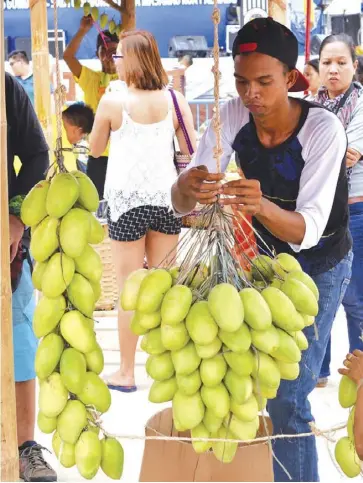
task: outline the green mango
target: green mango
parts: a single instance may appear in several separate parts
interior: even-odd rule
[[[213,442],[212,445],[213,453],[217,460],[223,463],[231,463],[234,458],[238,448],[238,443],[222,442]],[[226,427],[222,427],[215,433],[211,433],[211,438],[216,439],[218,438],[223,439],[237,439],[234,434],[230,430],[225,428]]]
[[[132,311],[136,310],[137,305],[137,301],[140,289],[141,284],[143,280],[150,272],[146,269],[138,269],[130,274],[127,278],[125,282],[121,292],[120,303],[121,308],[125,311]]]
[[[297,311],[312,316],[316,317],[319,311],[318,302],[314,294],[307,285],[300,281],[294,278],[287,278],[281,287],[281,291],[285,293],[290,299],[293,303]]]
[[[262,295],[269,307],[272,315],[272,319],[275,325],[287,331],[294,331],[301,330],[304,326],[304,321],[296,309],[293,303],[287,295],[279,289],[270,286],[262,291]]]
[[[353,406],[356,402],[357,398],[357,387],[356,383],[346,376],[344,374],[341,378],[339,385],[339,390],[338,394],[339,400],[340,405],[344,408],[349,408]]]
[[[164,296],[171,287],[172,285],[172,278],[168,271],[163,269],[156,269],[149,272],[147,276],[142,280],[137,299],[136,309],[142,313],[153,313],[160,310]]]
[[[21,207],[21,219],[25,226],[34,226],[40,223],[47,215],[46,204],[46,200],[50,184],[48,180],[43,180],[39,182],[32,188],[23,201]]]
[[[275,361],[280,372],[281,378],[281,379],[288,380],[295,380],[298,378],[300,371],[299,363],[290,363],[277,360],[275,360]]]
[[[62,412],[58,417],[57,424],[57,431],[61,439],[65,442],[70,444],[74,444],[77,442],[82,430],[86,427],[87,423],[87,412],[85,407],[83,403],[78,400],[68,400],[66,405]]]
[[[119,441],[114,438],[105,437],[101,442],[101,469],[108,477],[116,480],[120,480],[122,476],[123,471],[124,459],[124,451],[122,446]]]
[[[224,383],[232,397],[238,404],[242,404],[246,402],[251,396],[253,391],[253,387],[252,380],[250,376],[240,376],[230,369],[228,369],[224,379]]]
[[[84,173],[77,170],[75,170],[70,173],[77,179],[79,186],[79,191],[78,202],[82,207],[91,212],[96,212],[98,208],[99,204],[99,197],[98,192],[94,184],[90,178]]]
[[[167,291],[161,305],[161,316],[163,324],[172,326],[178,324],[183,321],[188,314],[189,310],[191,306],[193,297],[192,292],[189,287],[182,285],[174,285]]]
[[[49,298],[55,298],[60,296],[67,289],[73,278],[75,271],[75,264],[73,260],[63,253],[55,253],[49,260],[48,262],[42,278],[42,291],[45,296]]]
[[[285,253],[279,253],[275,259],[274,268],[275,272],[283,279],[285,279],[286,275],[291,272],[296,271],[302,271],[302,268],[300,264],[292,255]]]
[[[148,330],[156,328],[160,326],[161,322],[161,315],[160,311],[149,314],[139,314],[138,312],[138,320],[141,327]]]
[[[301,358],[301,352],[298,346],[293,337],[292,337],[286,332],[280,329],[277,329],[279,336],[279,344],[278,349],[271,352],[270,355],[274,358],[283,362],[287,362],[294,363],[300,362]]]
[[[198,369],[188,375],[176,375],[177,384],[179,391],[188,396],[195,394],[201,387],[202,383],[199,370]]]
[[[231,401],[231,411],[239,420],[247,422],[254,421],[258,415],[259,408],[258,407],[258,403],[256,398],[253,393],[248,400],[242,404],[238,404],[233,398]]]
[[[57,173],[51,181],[46,200],[46,209],[49,216],[56,218],[62,218],[70,210],[77,200],[79,195],[79,184],[76,178],[71,173]]]
[[[222,346],[222,342],[221,341],[217,336],[211,343],[207,345],[203,345],[195,344],[195,348],[198,356],[202,359],[207,359],[215,356],[220,350]]]
[[[168,351],[158,355],[150,355],[146,362],[146,371],[149,376],[153,379],[157,381],[163,381],[171,378],[175,374],[174,368],[171,357],[171,353]]]
[[[85,357],[87,365],[88,370],[89,370],[99,375],[102,371],[104,367],[104,358],[102,350],[98,343],[96,343],[96,348],[92,351],[85,354]]]
[[[56,430],[53,435],[52,442],[53,451],[60,462],[65,468],[72,468],[75,464],[75,445],[63,442]]]
[[[111,396],[110,391],[106,384],[99,376],[92,372],[87,372],[85,384],[82,391],[77,395],[80,400],[86,405],[94,406],[96,410],[102,413],[107,412],[111,404]]]
[[[90,230],[89,234],[88,239],[87,241],[92,245],[96,245],[101,244],[105,237],[105,231],[103,226],[93,214],[91,217],[90,215]]]
[[[77,350],[73,348],[67,348],[63,353],[60,360],[60,373],[62,381],[65,386],[70,393],[76,394],[80,393],[83,388],[85,382],[86,368],[86,362],[84,357],[82,353]]]
[[[243,440],[250,440],[255,438],[257,434],[258,427],[256,423],[256,418],[258,419],[258,415],[254,420],[248,422],[246,421],[242,421],[232,414],[232,417],[224,421],[224,423],[236,437],[236,439]],[[228,438],[233,439],[231,436]]]
[[[101,13],[100,20],[100,27],[103,31],[106,27],[108,22],[108,15],[104,13],[102,15]]]
[[[178,389],[175,376],[170,378],[170,379],[162,381],[154,381],[150,389],[148,398],[150,402],[157,403],[161,403],[171,401]]]
[[[201,360],[199,356],[197,355],[194,344],[190,341],[186,346],[181,349],[172,352],[171,355],[176,374],[179,375],[188,375],[195,371],[199,367]]]
[[[96,283],[101,281],[103,270],[102,262],[100,256],[90,245],[86,244],[82,253],[82,254],[74,259],[75,267],[76,271],[82,275],[86,278],[91,282]]]
[[[157,328],[151,330],[146,334],[142,337],[140,348],[150,355],[155,355],[162,354],[166,350],[162,343],[161,338],[161,328]]]
[[[217,417],[222,418],[226,417],[230,409],[230,397],[226,388],[224,384],[220,383],[219,385],[211,387],[202,386],[201,391],[201,395],[203,402],[207,408],[211,410]]]
[[[33,319],[33,331],[37,338],[43,337],[52,332],[56,327],[60,321],[65,312],[66,308],[66,302],[65,297],[61,296],[54,298],[48,298],[43,296],[38,303],[35,309]]]
[[[58,232],[59,220],[55,218],[46,217],[35,229],[32,233],[30,244],[30,251],[33,257],[36,262],[44,262],[58,249],[59,245],[58,236]]]
[[[298,346],[301,351],[306,350],[308,349],[309,345],[308,341],[303,331],[297,331],[295,332],[289,332],[289,333],[294,339]]]
[[[141,336],[146,334],[150,331],[141,326],[139,321],[140,319],[140,314],[136,311],[135,311],[131,319],[130,328],[132,332],[136,335]],[[161,337],[161,331],[160,333],[160,339]]]
[[[222,354],[218,354],[212,358],[202,360],[200,367],[200,375],[203,385],[211,387],[217,385],[221,383],[227,371],[227,364]]]
[[[228,365],[237,375],[242,376],[247,376],[251,375],[254,365],[254,355],[251,349],[246,352],[242,353],[238,353],[229,351],[227,347],[223,350],[223,355]]]
[[[191,438],[210,438],[210,433],[202,422],[200,424],[191,430]],[[211,443],[207,441],[205,442],[192,440],[192,444],[194,451],[198,454],[204,453],[208,451],[211,447]]]
[[[255,280],[260,281],[271,281],[274,275],[273,260],[269,256],[265,255],[258,255],[252,262],[252,275]]]
[[[278,366],[273,358],[266,354],[262,352],[256,351],[253,372],[252,370],[252,375],[254,379],[259,381],[262,385],[276,389],[279,387],[281,379],[280,372]]]
[[[192,305],[186,318],[186,327],[192,340],[197,344],[202,345],[209,345],[214,341],[218,333],[218,327],[209,309],[208,302],[204,301],[199,301]]]
[[[92,288],[94,294],[94,298],[95,302],[96,302],[100,299],[102,294],[102,290],[101,283],[99,282],[95,282],[89,281]]]
[[[354,444],[350,441],[349,437],[342,437],[337,443],[335,447],[335,458],[341,469],[347,477],[352,478],[359,476],[361,472],[361,468],[360,461],[355,449]]]
[[[51,375],[57,366],[61,357],[64,347],[63,339],[58,334],[50,333],[42,339],[37,349],[35,359],[35,371],[39,379],[44,379]]]
[[[173,409],[173,414],[175,418],[185,430],[190,430],[194,428],[199,425],[202,421],[204,416],[205,408],[201,396],[200,392],[196,392],[196,393],[190,396],[184,395],[181,391],[177,391],[173,399],[172,407]]]
[[[47,434],[51,434],[56,429],[57,425],[57,418],[55,417],[50,418],[46,416],[40,411],[38,411],[37,419],[37,423],[38,427],[43,433]]]
[[[213,411],[212,409],[206,408],[203,420],[203,423],[210,433],[214,433],[218,431],[222,425],[223,421],[223,418],[217,417]]]
[[[244,308],[244,319],[249,326],[253,329],[260,331],[267,330],[271,327],[272,323],[272,317],[271,312],[268,305],[265,300],[262,296],[256,289],[252,288],[246,288],[240,291],[240,295]]]
[[[95,298],[94,293],[92,287],[90,283],[86,278],[76,272],[67,290],[68,299],[74,307],[87,317],[92,318],[95,306]]]
[[[78,310],[73,310],[68,312],[62,317],[60,325],[61,334],[70,345],[77,350],[83,353],[87,353],[93,351],[96,347],[96,338],[92,329],[84,316]]]
[[[219,332],[219,337],[224,344],[231,350],[235,352],[243,353],[248,351],[251,345],[251,335],[247,325],[243,323],[238,330],[232,333],[225,331],[221,329]]]
[[[98,437],[94,432],[90,431],[84,431],[81,435],[75,446],[75,459],[78,471],[84,478],[89,479],[94,478],[97,473],[101,463],[101,445],[100,441]]]
[[[237,290],[233,285],[226,283],[221,283],[212,288],[208,297],[208,307],[211,314],[221,330],[232,333],[237,331],[242,325],[244,318],[244,308],[241,299]]]
[[[175,351],[183,348],[190,340],[188,332],[185,324],[186,323],[182,322],[176,325],[167,325],[163,324],[161,327],[161,341],[164,348],[168,350]]]
[[[252,345],[257,349],[267,354],[277,350],[279,346],[279,334],[275,326],[271,325],[267,330],[260,331],[251,329],[251,333]]]
[[[83,209],[79,208],[73,208],[61,219],[59,234],[60,244],[65,254],[73,258],[81,256],[87,245],[90,233],[91,217],[90,213]]]
[[[291,272],[286,275],[285,279],[286,281],[292,278],[298,280],[306,285],[313,293],[317,301],[319,300],[319,291],[317,286],[312,278],[306,273],[301,270],[297,270]]]
[[[32,277],[32,281],[35,289],[39,290],[40,292],[42,289],[42,279],[45,269],[47,265],[47,262],[36,262],[33,270]]]
[[[68,398],[68,392],[63,384],[59,373],[54,372],[46,379],[42,381],[40,385],[39,396],[39,409],[46,417],[50,418],[54,418],[58,416],[63,410],[67,402]]]

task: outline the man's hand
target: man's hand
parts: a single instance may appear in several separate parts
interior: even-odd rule
[[[341,369],[338,371],[341,375],[345,375],[357,384],[363,379],[363,352],[359,350],[355,350],[352,354],[348,354],[343,364],[344,364],[345,368]]]
[[[352,148],[348,148],[347,150],[346,159],[346,165],[348,168],[353,167],[355,166],[362,156],[359,152]]]
[[[223,195],[231,196],[231,198],[221,198],[221,205],[239,205],[238,209],[242,212],[253,216],[260,213],[262,204],[262,194],[259,181],[255,180],[249,180],[244,178],[237,180],[231,181],[223,185],[222,192]]]
[[[94,22],[91,15],[87,15],[89,16],[83,16],[80,23],[80,30],[86,34],[89,30],[90,31],[94,24]]]
[[[178,188],[181,195],[186,198],[191,198],[192,200],[201,204],[211,204],[217,201],[218,195],[222,194],[222,181],[224,177],[224,174],[210,174],[205,166],[199,166],[199,167],[184,171],[179,177],[177,183]]]
[[[24,231],[24,226],[20,219],[15,216],[10,214],[9,217],[9,222],[10,244],[10,261],[11,263],[14,259],[18,250],[18,246],[22,238]]]

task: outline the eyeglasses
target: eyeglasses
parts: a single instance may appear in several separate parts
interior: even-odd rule
[[[115,61],[124,57],[123,55],[112,54],[112,59]]]

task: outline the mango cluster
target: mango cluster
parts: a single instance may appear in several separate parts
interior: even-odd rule
[[[107,28],[107,25],[110,33],[119,36],[121,32],[122,28],[121,24],[117,25],[113,19],[109,20],[108,15],[105,13],[100,14],[99,9],[95,6],[92,7],[90,3],[87,0],[83,5],[83,12],[85,17],[91,15],[94,22],[99,22],[100,27],[102,30]],[[81,0],[74,0],[74,8],[78,10],[81,8],[82,4]],[[69,4],[72,0],[66,0],[66,3]]]
[[[123,448],[117,440],[106,437],[99,439],[98,415],[110,409],[111,395],[107,386],[99,376],[104,366],[103,354],[95,336],[93,314],[95,304],[101,293],[102,262],[98,254],[91,245],[101,243],[104,237],[104,230],[93,213],[97,210],[99,202],[97,190],[90,179],[83,173],[77,171],[70,173],[58,173],[50,180],[44,180],[34,186],[22,204],[21,217],[24,224],[31,227],[31,254],[36,262],[32,277],[35,288],[42,292],[42,296],[35,310],[33,322],[33,329],[36,336],[41,339],[35,357],[35,370],[40,383],[38,425],[41,431],[48,434],[53,433],[53,449],[61,464],[68,468],[76,465],[81,475],[88,479],[94,478],[100,466],[108,477],[117,479],[121,478],[123,463]]]
[[[348,420],[347,427],[347,436],[340,438],[335,447],[335,457],[341,469],[347,477],[352,478],[357,477],[361,471],[360,461],[355,448],[354,432],[355,406],[357,398],[357,385],[350,379],[346,376],[342,376],[339,386],[339,402],[342,407],[351,409]]]
[[[126,281],[121,296],[121,307],[127,311],[134,311],[131,328],[135,334],[142,335],[141,348],[149,355],[146,365],[147,374],[154,380],[149,393],[149,400],[157,404],[172,400],[174,426],[179,431],[191,430],[191,438],[233,439],[248,440],[256,437],[260,424],[259,412],[266,407],[267,399],[275,399],[281,379],[293,380],[298,377],[302,350],[308,349],[308,342],[302,329],[313,323],[318,311],[318,290],[312,279],[302,271],[300,264],[289,254],[274,260],[260,257],[255,260],[251,273],[240,273],[247,285],[240,292],[230,283],[219,283],[211,287],[206,297],[201,298],[198,289],[212,275],[214,259],[209,267],[200,265],[191,271],[187,278],[180,278],[180,268],[141,270],[133,272]],[[214,443],[193,441],[194,451],[201,453],[212,449],[217,459],[226,463],[232,461],[237,450],[237,443]],[[262,288],[255,288],[252,283],[263,283]],[[247,284],[247,276],[253,282]],[[177,280],[185,280],[181,285]]]

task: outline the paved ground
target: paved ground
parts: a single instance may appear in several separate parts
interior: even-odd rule
[[[149,418],[163,406],[157,405],[148,402],[147,397],[151,381],[145,373],[145,354],[138,350],[137,359],[136,376],[139,388],[138,392],[133,394],[121,394],[113,392],[111,410],[103,417],[104,425],[108,432],[120,435],[144,435],[144,425]],[[327,388],[315,390],[311,396],[311,401],[317,425],[321,430],[346,421],[348,413],[339,406],[337,396],[339,376],[336,372],[342,361],[347,351],[347,344],[346,323],[343,311],[340,311],[336,320],[333,332],[333,375]],[[100,318],[97,327],[98,338],[104,348],[106,361],[105,372],[109,373],[116,369],[119,356],[117,344],[116,318]],[[122,440],[125,452],[125,463],[123,481],[134,482],[138,481],[143,452],[143,441]],[[318,441],[320,476],[323,482],[330,482],[344,479],[337,470],[329,453],[334,450],[334,446],[321,437]],[[58,472],[59,481],[78,481],[82,480],[76,469],[65,469],[60,466],[53,455],[49,455],[49,461]],[[51,438],[37,431],[36,438],[43,445],[51,448]],[[107,481],[101,470],[96,477],[96,481]]]

